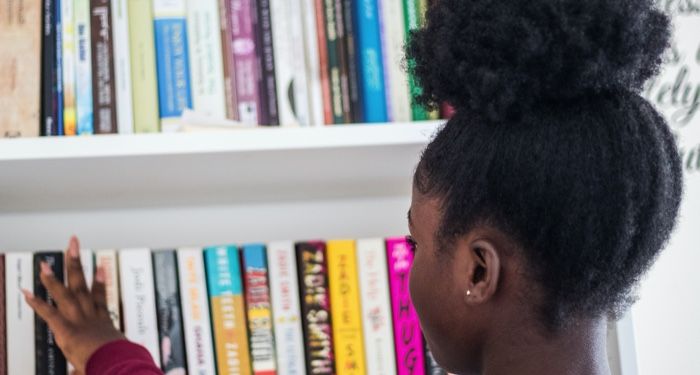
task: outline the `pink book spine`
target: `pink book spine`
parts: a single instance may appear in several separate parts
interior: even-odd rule
[[[250,125],[258,125],[258,107],[260,106],[258,88],[258,79],[259,75],[256,48],[256,39],[254,17],[256,10],[255,0],[229,0],[231,4],[231,24],[232,44],[231,48],[234,58],[234,67],[237,107],[240,121]]]
[[[423,339],[417,314],[410,299],[409,284],[409,274],[414,256],[413,251],[405,238],[390,238],[386,240],[386,245],[393,321],[394,327],[394,337],[397,359],[397,375],[416,375],[425,373],[425,365],[423,353]]]

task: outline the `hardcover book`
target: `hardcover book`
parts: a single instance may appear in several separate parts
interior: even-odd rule
[[[175,250],[159,250],[153,252],[154,279],[155,285],[155,296],[159,339],[161,351],[161,368],[166,373],[186,373],[186,357],[182,317],[180,292],[178,278],[177,255]]]
[[[160,131],[160,125],[158,91],[158,85],[156,75],[156,57],[154,27],[153,4],[152,0],[129,0],[128,8],[129,43],[131,63],[131,73],[133,109],[133,125],[135,133],[154,133]]]
[[[7,375],[26,375],[28,369],[36,369],[35,354],[35,316],[33,311],[26,302],[21,290],[23,289],[31,291],[34,289],[34,277],[33,254],[29,253],[7,253],[5,257],[5,276],[4,293],[6,305],[7,337],[12,337],[12,344],[7,346],[6,357]]]
[[[62,8],[61,12],[62,40],[62,58],[63,62],[62,66],[63,82],[63,113],[64,135],[77,135],[76,122],[76,92],[75,88],[76,80],[76,71],[75,50],[76,46],[75,27],[74,0],[61,0],[60,3]]]
[[[127,0],[111,0],[112,18],[112,27],[114,59],[114,81],[116,94],[117,128],[119,134],[130,134],[134,132],[131,62],[130,56],[129,33],[129,16]]]
[[[75,0],[74,6],[76,43],[75,54],[76,72],[75,81],[76,130],[78,135],[93,134],[93,103],[92,80],[92,69],[91,46],[92,42],[90,20],[90,0]]]
[[[92,67],[93,101],[93,124],[95,134],[118,133],[117,122],[116,97],[112,27],[112,8],[109,0],[92,0],[90,4],[91,8]]]
[[[105,284],[107,303],[107,308],[115,328],[122,330],[120,302],[119,271],[118,259],[116,250],[97,250],[95,253],[95,266],[103,269],[105,277]]]
[[[35,367],[37,375],[66,375],[67,365],[66,359],[56,343],[54,334],[48,327],[45,321],[35,314]],[[34,293],[35,297],[47,301],[50,305],[56,306],[53,298],[48,292],[40,280],[41,270],[41,262],[46,262],[51,268],[56,279],[61,282],[64,282],[64,271],[63,254],[60,252],[39,252],[34,255]],[[22,367],[26,370],[26,364]],[[21,333],[23,336],[27,333]]]

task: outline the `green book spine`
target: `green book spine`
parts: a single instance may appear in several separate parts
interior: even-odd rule
[[[421,27],[425,22],[424,17],[425,11],[427,8],[427,4],[426,0],[403,0],[406,35],[407,41],[410,36],[410,31]],[[422,121],[430,119],[428,111],[416,102],[415,97],[421,93],[421,89],[417,84],[415,78],[412,74],[409,74],[409,88],[411,103],[412,121]],[[409,59],[407,63],[410,69],[415,62]]]
[[[336,6],[337,4],[335,0],[323,0],[323,10],[325,14],[326,41],[328,52],[328,67],[331,97],[331,104],[333,123],[337,124],[341,124],[346,122],[343,93],[340,49],[342,45],[338,38],[337,19],[338,12]]]
[[[155,53],[153,7],[152,0],[129,0],[128,5],[130,53],[133,99],[134,132],[141,133],[159,132],[160,128],[160,118],[158,110],[158,102]]]

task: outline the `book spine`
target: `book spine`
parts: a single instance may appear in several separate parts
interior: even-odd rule
[[[318,31],[317,24],[316,0],[299,0],[301,4],[304,37],[302,38],[304,46],[306,82],[308,89],[308,100],[310,124],[313,126],[321,126],[326,123],[325,116],[324,101],[325,103],[324,86],[322,79],[322,74]],[[328,112],[328,117],[330,120],[330,112]]]
[[[6,346],[7,342],[6,317],[6,304],[5,287],[6,283],[5,276],[5,255],[0,253],[0,375],[7,375],[7,369],[6,362],[7,364],[6,352],[7,354]]]
[[[63,90],[64,86],[63,77],[63,25],[62,20],[63,14],[63,8],[62,3],[69,0],[54,0],[56,4],[54,8],[54,28],[56,37],[54,42],[55,44],[55,54],[54,67],[56,80],[54,89],[55,100],[57,132],[55,135],[64,136],[64,94]]]
[[[405,32],[406,38],[404,42],[407,43],[411,30],[418,29],[421,25],[421,21],[422,15],[421,11],[420,0],[403,0],[404,8]],[[414,78],[410,73],[408,77],[409,91],[411,103],[412,121],[422,121],[428,119],[428,113],[415,99],[421,92],[421,90]],[[415,62],[409,59],[407,62],[409,69],[414,66]]]
[[[124,333],[127,339],[144,347],[148,350],[155,363],[160,363],[160,351],[158,339],[154,283],[151,253],[148,249],[127,249],[119,251],[119,276],[124,328]]]
[[[317,42],[319,54],[319,65],[323,104],[324,124],[329,125],[334,123],[334,116],[329,69],[329,52],[326,40],[326,18],[324,6],[324,0],[314,0],[314,6],[316,18],[316,28]]]
[[[418,15],[419,27],[423,27],[426,22],[426,14],[429,6],[429,2],[434,0],[418,0]],[[438,109],[428,110],[424,107],[420,107],[426,112],[427,120],[438,120],[440,117],[440,112]],[[423,92],[419,85],[418,90],[419,92]]]
[[[210,315],[202,249],[198,248],[182,248],[177,251],[180,287],[182,294],[183,318],[185,338],[185,345],[187,356],[187,372],[193,374],[215,374],[214,351],[212,337]]]
[[[63,102],[64,108],[63,116],[64,128],[64,135],[77,135],[76,122],[76,92],[75,88],[76,82],[76,70],[75,51],[76,47],[75,26],[74,0],[61,0],[62,12],[62,49],[63,69],[62,73],[63,77],[63,94],[64,98]]]
[[[304,335],[306,366],[307,374],[326,374],[331,375],[335,373],[335,359],[332,328],[331,307],[328,286],[327,260],[325,243],[318,241],[296,243],[296,249],[297,265],[299,273],[299,287],[301,299],[302,324]]]
[[[343,123],[350,123],[354,121],[352,104],[353,100],[350,94],[350,84],[349,80],[350,72],[350,65],[348,59],[348,49],[345,24],[344,5],[345,0],[334,0],[333,8],[335,12],[336,44],[335,43],[340,77],[340,96],[342,105],[343,117]],[[354,83],[356,89],[357,80]],[[355,103],[359,99],[356,97]]]
[[[255,0],[256,4],[256,13],[254,19],[257,42],[256,40],[258,59],[259,85],[258,91],[260,96],[259,119],[259,125],[279,125],[279,115],[278,111],[273,44],[272,29],[269,0]]]
[[[91,289],[93,284],[95,267],[94,258],[94,252],[89,249],[80,249],[80,260],[87,287]]]
[[[358,39],[360,82],[360,94],[365,112],[365,122],[388,122],[383,63],[379,19],[378,0],[364,0],[355,2],[357,7],[356,11],[358,26]]]
[[[186,355],[182,321],[181,301],[178,277],[177,255],[175,250],[159,250],[152,253],[154,273],[155,296],[158,330],[158,337],[161,349],[169,346],[169,350],[161,350],[161,368],[166,373],[186,373]]]
[[[129,54],[130,56],[133,112],[133,129],[135,133],[155,133],[160,131],[160,125],[158,93],[158,87],[156,75],[156,57],[154,35],[154,28],[153,5],[152,0],[129,0],[128,7]]]
[[[357,241],[357,259],[359,274],[365,349],[368,374],[385,375],[396,374],[396,364],[392,331],[391,307],[389,298],[387,266],[385,245],[382,239],[362,239]]]
[[[78,135],[93,134],[93,100],[92,83],[91,36],[90,13],[90,4],[89,0],[75,0],[74,6],[76,42],[75,55],[76,67],[75,88],[76,130]]]
[[[122,331],[120,300],[119,273],[119,264],[116,250],[99,250],[95,252],[95,266],[103,269],[105,276],[106,299],[108,312],[115,328]]]
[[[12,344],[7,346],[6,359],[7,375],[26,375],[28,369],[32,370],[36,369],[35,358],[35,319],[34,312],[25,301],[21,289],[33,290],[34,275],[33,266],[33,253],[7,253],[5,261],[5,292],[7,327],[6,335],[12,338]]]
[[[439,365],[432,354],[426,343],[426,345],[424,345],[425,351],[426,375],[447,375],[447,372],[439,366]]]
[[[54,23],[56,0],[42,0],[42,7],[41,43],[38,47],[41,52],[41,130],[41,136],[49,136],[58,134],[58,127],[55,88],[57,79],[55,70],[56,40],[55,21]],[[11,35],[8,33],[2,32],[0,36]]]
[[[226,114],[222,50],[221,31],[218,0],[187,1],[187,20],[191,77],[193,109],[199,113],[219,119],[226,119]]]
[[[233,246],[220,246],[205,248],[205,261],[209,296],[217,362],[217,369],[219,374],[233,374],[250,375],[251,367],[245,314],[246,314],[243,298],[243,289],[239,253],[237,248]]]
[[[250,345],[253,373],[257,375],[269,375],[276,374],[276,367],[272,318],[272,313],[270,303],[270,293],[268,283],[268,271],[265,247],[257,243],[243,246],[242,254],[244,273],[245,289],[248,323],[250,334]]]
[[[344,36],[345,41],[344,45],[347,58],[347,72],[348,90],[350,110],[350,122],[357,123],[361,123],[365,122],[365,109],[362,103],[359,82],[358,48],[357,37],[357,17],[355,13],[354,8],[356,2],[352,0],[342,0]]]
[[[179,117],[186,108],[192,108],[192,98],[190,84],[190,76],[187,25],[186,16],[187,12],[185,0],[153,0],[154,32],[156,56],[159,108],[162,129],[166,130],[173,125],[177,125]]]
[[[351,374],[349,375],[365,374],[365,364],[359,289],[355,243],[353,240],[333,240],[327,242],[328,262],[329,288],[332,305],[331,310],[333,325],[334,346],[336,350],[336,373],[340,375]]]
[[[93,105],[93,117],[94,133],[101,134],[117,133],[117,120],[115,88],[113,43],[112,34],[112,11],[110,0],[94,0],[90,1],[91,10],[92,63]]]
[[[128,0],[111,0],[112,18],[112,28],[114,67],[114,71],[116,98],[117,125],[118,133],[123,134],[130,134],[134,133],[133,109],[131,71],[131,66],[129,38]]]
[[[397,360],[397,375],[420,374],[425,373],[425,359],[423,353],[423,341],[417,314],[411,302],[409,288],[409,275],[414,253],[404,237],[387,239],[386,244],[389,277],[394,329],[394,336]]]
[[[36,355],[35,360],[36,375],[56,375],[65,374],[67,369],[67,363],[63,354],[56,343],[54,334],[43,319],[35,315],[35,338],[36,342],[35,351]],[[55,278],[60,282],[64,282],[64,273],[63,254],[60,252],[42,252],[34,254],[34,295],[54,306],[55,302],[42,283],[40,279],[41,270],[40,263],[45,262],[50,266]]]
[[[272,307],[272,314],[274,318],[274,328],[278,369],[280,374],[295,375],[302,375],[306,374],[304,362],[304,347],[299,298],[298,276],[296,266],[293,243],[288,241],[268,243],[267,249]]]
[[[231,26],[231,17],[232,15],[231,0],[219,0],[220,26],[220,31],[222,43],[223,74],[224,78],[224,85],[226,100],[225,104],[226,108],[227,118],[233,120],[238,120],[239,116],[237,107],[235,77],[235,63],[233,53]]]
[[[253,17],[255,10],[255,3],[251,0],[231,0],[231,35],[234,64],[235,84],[236,89],[235,94],[237,102],[239,121],[246,124],[255,125],[259,123],[258,115],[260,106],[258,90],[259,86],[258,81],[259,76],[256,49],[257,49]]]
[[[329,82],[331,103],[332,123],[337,124],[345,123],[345,116],[343,100],[343,90],[341,80],[341,70],[340,61],[337,23],[336,0],[322,0],[323,4],[323,14],[325,15],[324,34],[327,51],[327,71]]]

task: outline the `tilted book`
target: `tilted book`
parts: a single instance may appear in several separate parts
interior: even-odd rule
[[[63,354],[57,345],[54,334],[49,328],[45,321],[37,315],[35,315],[35,367],[37,375],[64,375],[67,371],[67,363]],[[56,279],[61,282],[64,282],[64,271],[63,254],[60,252],[40,252],[34,254],[34,296],[45,301],[54,306],[56,306],[55,302],[42,283],[40,278],[41,272],[41,262],[46,262],[51,268]]]
[[[160,124],[158,92],[158,85],[156,75],[156,54],[154,36],[153,0],[129,0],[128,5],[129,41],[131,64],[131,73],[133,109],[133,125],[135,133],[154,133],[160,131]]]
[[[128,0],[111,0],[112,12],[112,26],[114,58],[114,72],[116,97],[117,127],[119,134],[129,134],[134,133],[133,100],[132,97],[132,82],[130,49]]]
[[[156,306],[158,329],[158,336],[161,348],[169,348],[169,350],[161,350],[161,368],[165,373],[174,372],[186,373],[186,356],[181,305],[180,291],[178,277],[177,255],[175,250],[159,250],[153,252],[153,258]]]
[[[91,46],[92,42],[90,20],[90,0],[75,0],[74,5],[76,46],[75,51],[75,62],[76,66],[75,83],[76,130],[78,135],[93,134],[93,103],[92,80],[92,56]]]
[[[103,268],[105,279],[105,284],[107,308],[111,319],[115,328],[122,330],[120,300],[119,273],[119,267],[117,254],[116,250],[110,249],[100,250],[95,251],[95,268]]]
[[[5,257],[5,295],[7,327],[6,331],[7,337],[12,337],[12,344],[7,346],[6,361],[8,375],[26,375],[28,369],[35,370],[35,318],[34,313],[30,306],[25,302],[25,298],[21,291],[23,289],[33,291],[34,277],[33,254],[29,253],[7,253]]]
[[[114,65],[114,55],[112,29],[112,8],[109,0],[91,0],[91,10],[92,65],[93,103],[93,125],[95,134],[118,133],[116,99],[116,87]]]

